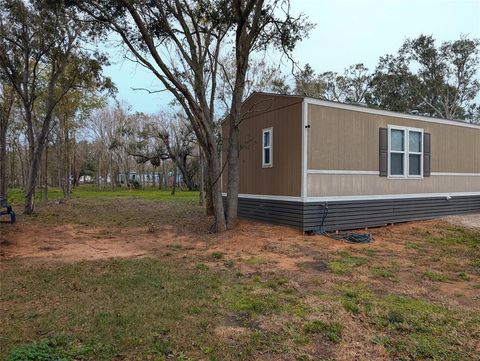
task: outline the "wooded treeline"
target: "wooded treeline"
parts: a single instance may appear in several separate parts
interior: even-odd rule
[[[362,64],[351,65],[343,74],[331,72],[318,73],[307,64],[302,70],[292,61],[292,53],[297,43],[307,36],[312,26],[304,15],[293,15],[287,0],[168,0],[162,1],[140,0],[64,0],[0,0],[0,194],[5,197],[8,187],[20,187],[26,192],[24,212],[31,215],[35,208],[35,193],[53,186],[61,187],[67,198],[82,179],[100,187],[141,186],[147,175],[153,186],[165,186],[169,178],[174,191],[178,184],[187,189],[205,190],[207,211],[215,217],[215,230],[219,232],[236,225],[239,184],[239,129],[242,101],[253,91],[298,94],[404,112],[477,122],[480,118],[478,95],[479,41],[465,38],[437,45],[432,37],[424,36],[406,41],[397,54],[383,56],[372,72]],[[116,89],[113,81],[102,74],[109,58],[97,47],[103,40],[117,38],[126,58],[147,68],[159,86],[146,92],[169,92],[174,98],[167,111],[151,114],[132,112],[127,103],[114,100]],[[268,51],[278,54],[296,69],[291,75],[283,72],[284,67],[261,60]],[[228,173],[227,198],[225,205],[222,199],[220,179],[222,172]],[[219,129],[221,118],[228,122],[229,135],[223,140]],[[222,144],[226,146],[227,156],[222,162],[220,152]],[[135,172],[135,182],[124,175]]]
[[[286,76],[280,75],[275,82],[276,92],[300,94],[327,100],[364,105],[394,111],[448,119],[463,120],[474,123],[480,123],[480,40],[463,37],[457,40],[437,44],[432,36],[421,35],[415,39],[407,39],[396,54],[390,54],[380,57],[378,64],[372,71],[363,64],[355,64],[345,69],[343,73],[329,71],[318,73],[308,64],[294,73],[293,80]]]

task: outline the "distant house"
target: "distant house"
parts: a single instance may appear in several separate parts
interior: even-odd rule
[[[131,171],[127,173],[124,172],[117,175],[117,182],[124,185],[127,179],[129,182],[136,181],[147,186],[152,185],[157,185],[160,183],[165,184],[165,179],[168,187],[173,185],[174,177],[172,170],[166,175],[159,172],[146,171],[142,173],[138,173],[135,171]],[[177,178],[177,184],[180,184],[183,180],[182,175],[178,174],[176,180]]]
[[[359,106],[319,100],[307,97],[255,93],[243,103],[243,117],[240,127],[240,181],[239,216],[296,226],[306,231],[317,229],[323,223],[327,230],[353,229],[455,214],[480,212],[480,126],[463,122],[405,114]],[[224,122],[222,130],[225,141],[222,156],[225,161],[228,141],[228,122]],[[227,191],[227,174],[222,176],[222,191]]]
[[[120,184],[124,184],[127,180],[131,182],[134,181],[138,181],[139,183],[143,183],[147,185],[158,184],[161,177],[161,173],[148,171],[139,174],[135,171],[130,171],[127,173],[124,172],[117,175],[117,180]]]

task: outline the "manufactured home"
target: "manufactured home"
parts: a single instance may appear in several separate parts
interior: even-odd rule
[[[320,100],[308,97],[255,93],[244,102],[240,127],[240,180],[239,215],[243,217],[295,226],[305,231],[317,230],[322,224],[327,231],[370,227],[455,214],[480,213],[480,126],[458,121],[391,112],[367,107]],[[228,121],[222,125],[223,145],[222,157],[225,161],[228,142]],[[222,187],[225,197],[227,189],[227,173],[222,178]]]

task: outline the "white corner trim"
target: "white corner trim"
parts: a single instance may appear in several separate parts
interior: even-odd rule
[[[316,174],[337,175],[375,175],[379,176],[379,171],[373,171],[353,170],[326,170],[308,169],[306,174]]]
[[[471,128],[475,129],[480,130],[480,126],[460,121],[450,120],[445,119],[421,116],[411,114],[407,114],[390,111],[371,108],[355,105],[346,104],[327,101],[311,98],[306,97],[304,101],[309,104],[318,105],[322,106],[347,110],[366,113],[399,118],[415,120],[432,123],[463,127]]]
[[[308,160],[308,143],[307,145],[308,137],[308,130],[307,126],[308,122],[308,105],[305,98],[302,103],[302,120],[301,124],[302,128],[301,132],[302,136],[302,140],[301,145],[302,143],[301,164],[301,197],[304,201],[308,196],[307,176]]]
[[[431,176],[451,176],[470,177],[480,177],[480,173],[457,173],[439,172],[431,172]]]

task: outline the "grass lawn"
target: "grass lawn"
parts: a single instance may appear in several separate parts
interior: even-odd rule
[[[8,360],[414,360],[479,360],[480,349],[480,232],[454,226],[442,221],[419,222],[371,230],[376,241],[368,245],[350,245],[319,236],[305,236],[290,228],[243,221],[235,231],[220,235],[209,234],[212,221],[198,205],[198,193],[181,191],[174,197],[156,190],[132,191],[99,191],[85,187],[75,191],[73,197],[65,202],[53,201],[61,193],[53,189],[49,202],[41,205],[36,216],[20,216],[16,225],[1,224],[0,358]],[[21,193],[11,191],[10,198],[17,207],[21,205]]]

